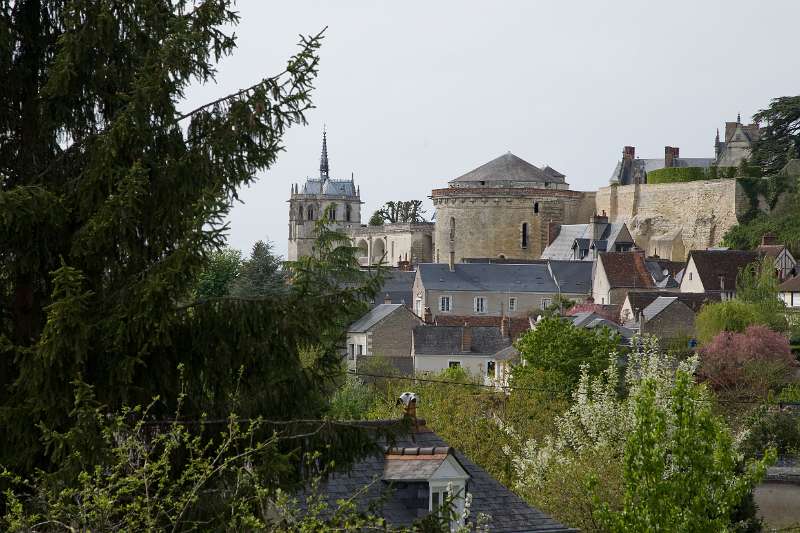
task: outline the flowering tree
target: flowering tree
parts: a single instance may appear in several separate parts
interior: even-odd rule
[[[697,427],[697,423],[710,424],[713,417],[705,411],[689,420],[680,417],[687,395],[707,406],[709,400],[704,388],[687,382],[699,363],[696,356],[681,362],[660,350],[655,339],[641,339],[631,354],[621,383],[617,355],[611,353],[607,369],[594,378],[584,366],[570,409],[556,419],[556,432],[540,441],[521,439],[511,427],[505,430],[520,441],[516,447],[505,447],[515,469],[515,489],[524,497],[562,521],[586,531],[605,531],[618,525],[618,514],[648,503],[639,501],[639,496],[650,498],[654,491],[661,490],[660,497],[678,504],[682,500],[671,490],[685,489],[683,481],[671,479],[683,466],[667,453],[671,446],[682,447],[691,446],[694,438],[710,439],[709,446],[700,449],[716,455],[706,463],[697,460],[684,448],[675,451],[693,459],[687,463],[698,469],[693,476],[711,472],[710,484],[699,485],[697,490],[718,490],[725,493],[724,501],[737,506],[742,499],[741,487],[751,487],[753,477],[742,478],[736,471],[740,461],[733,448],[726,428],[715,418],[711,430]],[[636,466],[633,453],[642,453],[644,432],[664,439],[662,454],[650,457],[648,465],[664,476],[665,485],[655,488],[648,485],[640,487],[634,473]],[[716,518],[728,517],[726,506]],[[725,492],[734,484],[737,488],[735,492]],[[653,419],[661,425],[649,426]],[[619,392],[622,387],[627,391],[627,396]],[[653,516],[658,516],[658,509],[652,509]],[[694,491],[693,495],[701,498],[701,493]],[[642,408],[643,396],[648,404]]]
[[[797,363],[791,351],[788,339],[784,335],[777,333],[762,325],[753,325],[746,328],[743,333],[722,331],[709,343],[700,350],[701,359],[700,374],[715,390],[729,394],[763,397],[770,391],[781,387],[789,382],[793,371]]]
[[[652,378],[642,381],[639,389],[628,401],[634,416],[633,424],[624,449],[624,479],[625,491],[621,510],[611,511],[606,503],[597,515],[606,530],[618,532],[663,531],[728,531],[733,525],[736,508],[763,477],[768,463],[774,459],[774,452],[769,452],[763,460],[749,464],[743,473],[739,473],[739,458],[729,431],[720,418],[712,413],[708,394],[704,387],[694,384],[689,373],[680,369],[669,389],[669,397],[664,396],[664,383]],[[736,524],[737,529],[745,524]]]

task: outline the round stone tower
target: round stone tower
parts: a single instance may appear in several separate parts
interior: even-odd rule
[[[584,222],[594,213],[594,198],[577,191],[570,191],[564,175],[548,166],[540,169],[509,152],[449,182],[449,188],[434,189],[431,196],[436,213],[434,262],[461,262],[466,259],[485,259],[529,260],[538,259],[548,243],[548,229],[551,225]]]
[[[288,260],[293,261],[313,253],[314,235],[315,224],[323,215],[326,210],[331,207],[329,227],[343,231],[361,225],[361,210],[360,190],[355,186],[353,177],[343,180],[330,179],[327,146],[327,136],[324,130],[319,178],[307,178],[301,188],[296,184],[292,184],[289,202],[289,227]]]

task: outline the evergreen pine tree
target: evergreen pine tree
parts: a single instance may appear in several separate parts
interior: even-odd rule
[[[0,245],[0,447],[0,463],[22,471],[36,465],[50,470],[69,448],[62,440],[42,441],[42,434],[75,427],[75,390],[91,390],[94,401],[111,411],[161,398],[151,412],[156,419],[174,416],[176,397],[185,392],[183,416],[226,417],[235,391],[240,400],[235,412],[241,417],[298,418],[320,413],[326,386],[340,371],[337,349],[343,327],[363,309],[361,302],[375,287],[375,279],[342,287],[338,279],[359,274],[350,248],[332,246],[342,238],[320,226],[321,253],[296,265],[291,291],[257,298],[220,297],[191,300],[191,292],[211,253],[224,245],[225,219],[240,189],[273,164],[282,148],[282,136],[288,126],[305,123],[322,35],[304,38],[283,72],[191,111],[182,111],[182,99],[189,83],[214,81],[216,62],[236,47],[231,27],[239,20],[230,0],[209,0],[193,3],[180,0],[1,0],[0,5]],[[338,446],[341,453],[359,449]]]

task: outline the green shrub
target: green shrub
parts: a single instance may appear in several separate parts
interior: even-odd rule
[[[713,175],[707,168],[697,167],[671,167],[669,168],[664,168],[652,171],[647,174],[647,183],[652,184],[674,183],[713,179],[717,178],[717,175]]]

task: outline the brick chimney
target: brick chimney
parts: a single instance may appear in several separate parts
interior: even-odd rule
[[[471,330],[467,322],[465,322],[462,331],[462,342],[461,344],[462,352],[470,352],[472,345],[472,339]]]
[[[510,325],[511,319],[507,316],[502,316],[500,324],[500,331],[501,337],[505,338],[510,337]]]
[[[679,157],[679,148],[677,147],[665,146],[665,167],[670,168],[676,166],[676,161]]]
[[[430,306],[426,306],[424,310],[424,314],[423,319],[426,324],[432,324],[433,322],[432,314]]]
[[[763,237],[762,238],[761,245],[774,245],[778,244],[776,235],[772,232],[768,232],[761,236]]]
[[[391,304],[392,302],[392,300],[389,294],[387,292],[384,297],[384,299],[383,303],[386,304]]]
[[[623,149],[623,161],[632,161],[635,157],[635,147],[631,146],[625,146]]]
[[[550,220],[548,223],[548,246],[553,243],[560,233],[561,227],[561,223]]]
[[[635,147],[631,146],[626,146],[623,148],[622,163],[622,170],[621,174],[620,179],[623,183],[626,181],[631,179],[633,172],[633,162],[635,158]]]

